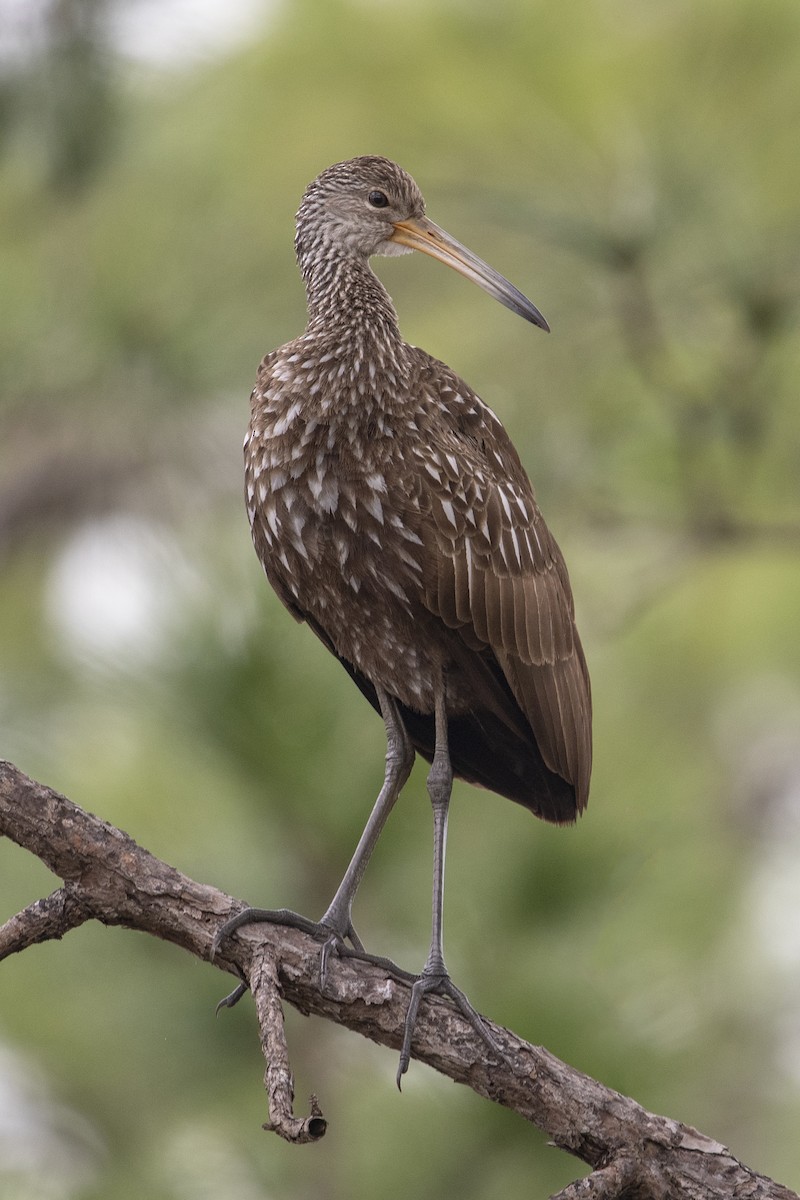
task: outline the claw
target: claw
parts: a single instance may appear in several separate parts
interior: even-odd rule
[[[484,1020],[471,1004],[464,993],[452,981],[448,973],[427,973],[423,972],[413,984],[411,998],[406,1016],[403,1040],[396,1079],[398,1090],[402,1090],[401,1081],[410,1064],[413,1034],[423,996],[436,993],[448,996],[495,1056],[513,1068],[513,1064],[489,1031]]]
[[[236,986],[234,990],[220,1000],[215,1007],[215,1016],[217,1016],[222,1008],[231,1008],[235,1006],[242,997],[249,989],[247,984],[242,982]]]
[[[234,989],[227,995],[222,998],[215,1007],[215,1018],[222,1008],[230,1008],[234,1007],[249,989],[249,983],[241,969],[236,963],[234,965],[240,981]],[[211,960],[213,963],[213,957],[215,952],[215,948],[212,943]]]

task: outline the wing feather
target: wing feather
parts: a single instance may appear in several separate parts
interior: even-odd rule
[[[441,366],[437,363],[444,418],[429,434],[418,452],[428,458],[428,469],[420,471],[420,507],[433,516],[432,529],[425,538],[426,577],[437,582],[427,589],[427,605],[449,628],[458,630],[466,645],[493,656],[532,732],[545,766],[573,786],[577,811],[586,805],[591,764],[591,699],[588,672],[574,621],[574,603],[564,560],[539,511],[530,482],[503,427],[491,411],[452,373],[446,374],[451,386],[441,388]]]
[[[489,644],[486,586],[486,560],[481,557],[474,545],[474,536],[469,536],[464,538],[464,556],[468,565],[469,587],[469,610],[472,626],[477,637],[485,644]]]
[[[465,553],[455,555],[453,559],[456,615],[459,623],[463,625],[468,625],[472,623],[472,614],[470,598],[469,577],[469,563],[466,548],[468,540],[464,539]]]
[[[449,628],[456,628],[463,623],[459,618],[457,610],[456,589],[456,563],[459,556],[445,554],[440,556],[438,576],[437,601],[438,614]]]

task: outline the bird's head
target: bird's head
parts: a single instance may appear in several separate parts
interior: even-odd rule
[[[390,160],[375,156],[364,156],[333,165],[321,173],[307,188],[297,214],[297,235],[298,257],[304,247],[316,243],[339,252],[367,258],[375,254],[395,254],[408,252],[406,248],[392,240],[396,222],[423,218],[425,209],[423,196],[411,176]]]
[[[397,255],[416,249],[446,264],[477,284],[504,305],[544,330],[550,330],[547,322],[537,308],[504,277],[425,216],[425,199],[411,176],[391,160],[377,156],[363,156],[335,164],[321,173],[307,188],[297,214],[295,243],[298,260],[304,273],[309,260],[324,261],[344,255],[366,259],[374,255]]]

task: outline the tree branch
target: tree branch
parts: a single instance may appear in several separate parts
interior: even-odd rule
[[[744,1166],[722,1145],[680,1122],[649,1113],[632,1100],[567,1066],[543,1048],[532,1046],[504,1028],[489,1025],[509,1063],[497,1062],[466,1020],[445,999],[433,996],[424,1003],[415,1032],[413,1056],[480,1094],[513,1110],[547,1134],[555,1144],[590,1165],[593,1174],[560,1192],[558,1200],[616,1197],[703,1200],[733,1196],[756,1200],[800,1200],[797,1194]],[[59,938],[89,918],[150,933],[208,961],[214,934],[220,923],[244,904],[212,887],[195,882],[137,845],[127,834],[83,810],[53,790],[30,779],[10,763],[0,760],[0,832],[41,859],[63,882],[63,887],[9,919],[0,929],[0,960],[46,939]],[[365,961],[352,954],[330,960],[324,993],[319,990],[319,944],[309,935],[288,926],[259,926],[257,931],[243,929],[225,943],[215,964],[247,982],[254,996],[266,1066],[265,1082],[269,1104],[269,1127],[292,1142],[308,1142],[323,1136],[327,1125],[313,1096],[309,1117],[294,1117],[292,1076],[283,1026],[282,997],[302,1012],[326,1017],[386,1046],[399,1049],[410,992],[407,974],[382,960]]]

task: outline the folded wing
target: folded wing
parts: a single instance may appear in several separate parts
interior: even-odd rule
[[[574,602],[563,558],[540,513],[529,481],[508,436],[497,418],[459,378],[438,363],[429,378],[436,381],[443,419],[429,438],[419,440],[421,505],[429,514],[422,527],[425,544],[425,603],[485,664],[487,672],[501,673],[519,711],[506,710],[507,725],[519,728],[519,713],[523,714],[546,768],[571,786],[574,796],[574,815],[586,806],[591,768],[591,698],[588,671],[574,620]],[[498,716],[497,688],[488,707]]]

